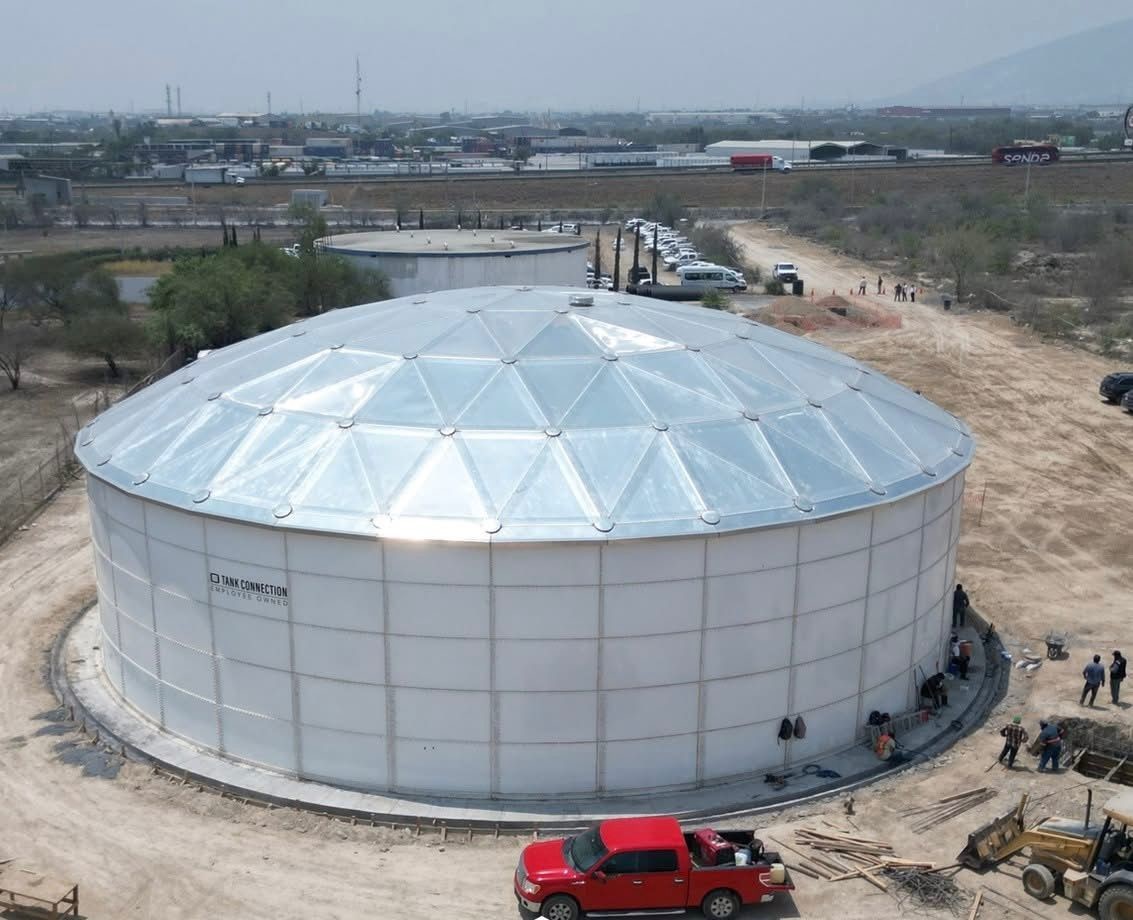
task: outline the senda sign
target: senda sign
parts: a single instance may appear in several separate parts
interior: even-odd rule
[[[1049,151],[1030,151],[1028,152],[1005,152],[1002,156],[1002,162],[1009,164],[1044,164],[1053,162],[1053,158]]]

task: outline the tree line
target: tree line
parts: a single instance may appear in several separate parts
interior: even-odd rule
[[[320,252],[315,241],[327,233],[325,222],[312,213],[304,223],[297,246],[287,252],[255,239],[242,243],[225,227],[221,248],[182,254],[151,289],[149,309],[133,315],[121,297],[117,280],[106,267],[109,256],[73,254],[39,256],[0,263],[0,370],[13,390],[20,387],[22,373],[37,351],[62,348],[76,355],[99,357],[105,364],[109,378],[119,379],[122,363],[134,359],[222,347],[283,325],[298,317],[311,316],[339,307],[389,298],[388,281],[378,273],[360,272],[339,257]]]

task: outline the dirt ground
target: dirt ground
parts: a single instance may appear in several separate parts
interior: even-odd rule
[[[1079,815],[1087,790],[1078,774],[1039,775],[1028,756],[1010,773],[995,765],[1001,721],[1018,712],[1032,729],[1039,714],[1090,715],[1100,721],[1125,721],[1126,712],[1105,702],[1092,711],[1077,706],[1081,668],[1091,651],[1106,652],[1125,643],[1131,582],[1125,538],[1133,529],[1133,499],[1121,476],[1133,419],[1097,401],[1096,384],[1108,365],[1087,353],[1044,343],[999,317],[945,313],[936,306],[904,304],[902,329],[825,331],[815,338],[856,355],[964,417],[979,441],[970,477],[959,568],[976,606],[998,624],[1013,651],[1039,646],[1045,630],[1063,625],[1075,634],[1069,660],[1048,663],[1029,676],[1013,668],[1010,694],[989,722],[936,760],[857,792],[852,825],[839,800],[803,806],[756,822],[760,837],[791,843],[792,827],[833,825],[890,840],[902,857],[952,862],[970,830],[1013,806],[1022,791],[1042,798],[1034,813]],[[290,917],[516,918],[509,884],[521,840],[413,838],[397,832],[351,826],[284,809],[264,810],[196,792],[78,745],[42,680],[46,653],[58,631],[94,592],[85,502],[78,483],[53,503],[30,529],[0,548],[0,624],[6,640],[0,671],[0,856],[17,855],[17,864],[80,882],[85,914],[94,917]],[[745,912],[745,918],[909,916],[892,897],[859,880],[820,883],[798,875],[794,897]],[[761,226],[736,228],[752,262],[766,266],[781,256],[795,259],[812,287],[845,292],[864,273],[875,281],[877,272]],[[999,790],[996,798],[923,836],[914,835],[898,811],[957,791],[987,785]],[[984,885],[1020,902],[1020,860],[981,876],[961,870],[956,881],[971,892]],[[1066,900],[1026,901],[1025,909],[1053,919],[1073,912]],[[983,920],[1011,915],[993,904],[978,913]],[[1105,801],[1113,788],[1097,781],[1094,802]]]

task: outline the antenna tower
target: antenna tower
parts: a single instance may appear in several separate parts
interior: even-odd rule
[[[355,85],[356,107],[356,117],[360,119],[361,107],[362,79],[360,68],[360,59],[356,54],[356,68]]]
[[[171,86],[166,83],[165,89],[167,116],[172,116]]]
[[[182,114],[181,91],[181,87],[177,85],[176,91],[177,109],[177,114],[179,118]]]

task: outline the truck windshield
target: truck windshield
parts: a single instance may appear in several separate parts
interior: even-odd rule
[[[564,842],[564,859],[578,871],[587,872],[605,856],[607,851],[601,840],[598,828],[593,828],[583,833],[568,839]]]

